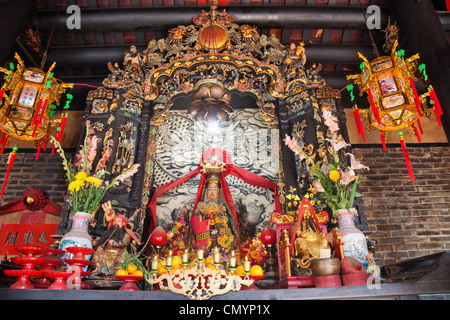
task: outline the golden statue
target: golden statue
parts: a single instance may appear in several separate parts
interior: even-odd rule
[[[216,248],[226,255],[232,251],[237,249],[237,244],[239,235],[237,229],[237,223],[231,215],[231,211],[228,205],[225,201],[219,200],[221,186],[220,181],[220,176],[216,173],[208,173],[206,180],[206,194],[207,200],[198,203],[193,215],[193,233],[197,249],[204,249],[207,256],[212,250]]]
[[[327,238],[327,234],[320,229],[319,224],[311,204],[306,204],[304,200],[299,210],[299,216],[296,224],[291,231],[291,242],[293,245],[291,252],[292,261],[296,267],[300,267],[304,269],[308,268],[312,259],[326,258],[330,258],[331,249]]]

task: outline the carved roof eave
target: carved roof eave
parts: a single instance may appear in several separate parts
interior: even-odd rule
[[[140,67],[144,76],[138,79],[131,79],[127,77],[113,76],[135,71],[132,67],[125,65],[125,60],[123,66],[113,68],[111,63],[107,63],[113,77],[108,76],[103,82],[103,86],[110,89],[119,89],[132,92],[138,98],[149,101],[157,100],[161,101],[159,84],[162,79],[174,77],[177,72],[184,69],[190,71],[197,66],[203,63],[212,64],[225,64],[232,65],[239,69],[245,67],[251,68],[256,75],[267,75],[271,80],[267,90],[264,95],[276,98],[281,98],[294,95],[308,89],[327,86],[322,77],[316,73],[313,81],[306,75],[311,70],[305,70],[306,56],[303,43],[286,46],[282,45],[276,37],[259,35],[254,26],[231,24],[226,26],[228,39],[227,46],[219,52],[209,52],[200,46],[199,27],[193,24],[188,26],[179,26],[170,30],[166,39],[152,40],[144,51],[137,54],[140,61],[144,61]],[[178,93],[189,93],[188,87],[185,90],[163,94],[165,100],[169,99]],[[259,92],[254,92],[260,99],[263,95]],[[124,52],[125,59],[129,52]],[[228,90],[235,89],[228,86]],[[251,88],[247,91],[252,92]]]

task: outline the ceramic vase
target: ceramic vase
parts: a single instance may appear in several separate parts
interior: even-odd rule
[[[64,250],[69,247],[80,247],[93,248],[92,237],[88,233],[88,227],[93,218],[92,214],[87,213],[83,212],[76,212],[72,217],[73,223],[70,231],[63,236],[60,242],[59,247],[60,250]],[[70,258],[71,254],[68,253],[67,252],[63,258],[66,259]],[[90,260],[91,255],[87,255],[85,259]]]
[[[342,238],[344,255],[345,258],[349,258],[352,257],[359,261],[362,265],[367,265],[368,253],[368,249],[366,239],[364,235],[360,230],[356,228],[353,221],[353,217],[358,215],[356,209],[352,208],[350,209],[340,209],[336,211],[336,216],[338,220],[338,226],[339,232]]]

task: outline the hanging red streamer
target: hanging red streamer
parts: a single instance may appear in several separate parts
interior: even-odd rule
[[[430,93],[430,97],[431,99],[434,103],[433,107],[439,126],[443,127],[442,126],[442,124],[440,118],[443,114],[442,109],[440,105],[439,101],[433,87],[431,87]]]
[[[382,143],[384,151],[387,151],[387,147],[386,146],[384,134],[382,130],[380,130],[380,136]]]
[[[414,95],[414,99],[419,116],[421,117],[423,116],[421,108],[421,104],[416,88],[413,80],[411,76],[409,78],[410,85]]]
[[[38,106],[34,115],[33,120],[33,125],[34,127],[32,135],[34,138],[36,130],[37,129],[38,121],[39,112],[41,108],[42,102],[42,97],[39,99]]]
[[[420,132],[423,136],[424,133],[423,128],[421,124],[420,119],[417,119],[417,123],[420,130]]]
[[[3,196],[6,186],[9,176],[11,169],[15,159],[18,148],[17,147],[13,147],[13,151],[10,153],[8,161],[8,166],[7,171],[5,176],[5,180],[4,180],[2,189],[1,193],[0,198],[3,198]]]
[[[37,147],[36,160],[36,162],[39,158],[40,151],[42,144],[42,139],[40,139]]]
[[[413,181],[415,181],[411,165],[409,157],[404,140],[403,133],[401,132],[399,132],[401,146],[403,151],[404,156],[408,171],[410,178]]]
[[[416,125],[414,125],[414,132],[417,138],[419,143],[421,143],[421,138],[418,128],[417,129]]]
[[[47,136],[47,140],[46,138],[43,148],[44,151],[46,151],[48,142],[49,142],[49,138]]]
[[[64,116],[64,118],[61,126],[61,130],[59,134],[59,142],[62,142],[62,139],[64,131],[65,128],[68,115],[67,111]]]
[[[3,154],[4,149],[7,143],[8,137],[9,136],[4,133],[3,133],[1,138],[0,143],[2,146],[0,150],[0,154]]]
[[[41,110],[39,121],[37,123],[39,126],[42,122],[42,120],[45,113],[48,101],[48,96],[46,96],[43,103],[42,108],[42,112]]]
[[[371,89],[369,87],[368,92],[368,93],[372,109],[374,115],[378,123],[381,124],[381,121],[379,113],[376,105],[374,99]]]
[[[362,135],[364,142],[366,142],[366,139],[364,129],[361,118],[359,110],[357,106],[355,105],[353,109],[354,116],[356,124],[358,135]]]
[[[3,86],[0,90],[0,103],[2,100],[4,95],[5,89],[6,91],[6,86]]]

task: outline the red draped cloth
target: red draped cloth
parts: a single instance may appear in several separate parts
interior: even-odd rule
[[[238,221],[235,206],[225,178],[229,174],[230,174],[240,179],[249,184],[256,186],[275,190],[274,191],[275,199],[275,208],[276,212],[281,212],[281,206],[279,202],[279,197],[276,184],[273,182],[232,164],[226,164],[226,171],[221,173],[222,187],[225,200],[230,207],[232,214],[237,226],[238,226]],[[151,212],[152,218],[150,226],[150,233],[156,226],[156,212],[157,198],[161,195],[181,184],[182,184],[201,173],[200,166],[198,168],[181,178],[157,188],[156,189],[149,206]],[[190,216],[192,217],[197,205],[201,200],[204,187],[206,174],[202,173],[200,182],[196,198],[195,203]],[[188,231],[190,228],[192,219],[190,219]]]

